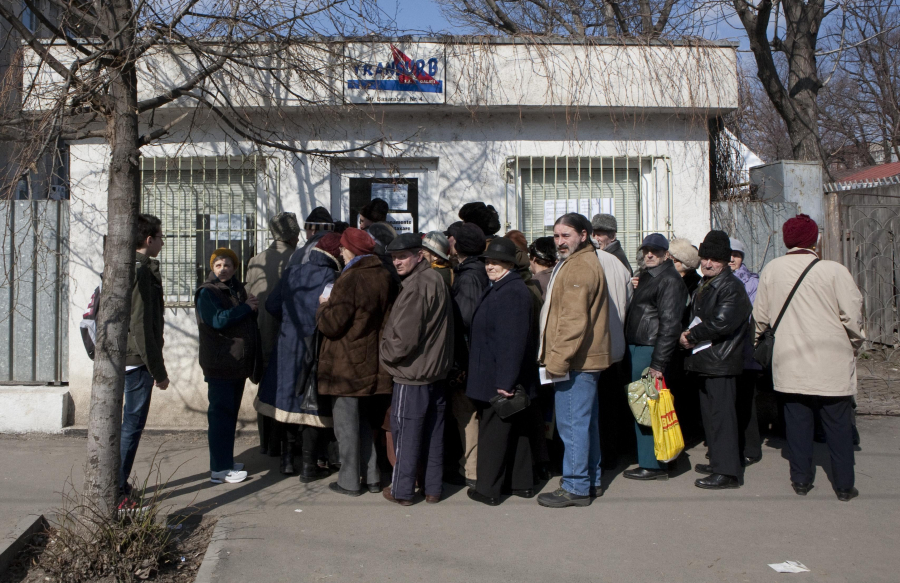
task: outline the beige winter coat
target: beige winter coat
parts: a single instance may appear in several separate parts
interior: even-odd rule
[[[856,354],[864,339],[862,328],[862,297],[849,271],[839,263],[821,260],[809,272],[794,296],[775,334],[773,369],[774,389],[780,392],[835,397],[855,395],[857,391]],[[815,257],[810,254],[804,253],[785,256],[774,260],[765,267],[761,274],[753,313],[757,336],[776,320],[789,293],[803,271]]]
[[[259,299],[258,322],[262,347],[263,365],[266,368],[280,328],[280,321],[269,313],[264,307],[269,294],[275,289],[296,247],[281,241],[274,241],[266,250],[253,257],[249,262],[246,277],[245,290]]]

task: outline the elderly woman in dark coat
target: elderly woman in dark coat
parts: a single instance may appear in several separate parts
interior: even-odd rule
[[[484,292],[473,317],[471,329],[471,346],[466,393],[481,411],[476,487],[468,490],[468,497],[488,505],[499,505],[501,492],[528,498],[534,496],[532,457],[529,439],[530,412],[525,409],[502,420],[489,403],[495,396],[512,397],[517,388],[523,390],[532,398],[536,397],[537,375],[536,349],[532,327],[533,297],[520,276],[515,272],[516,246],[510,239],[498,238],[492,241],[483,255],[491,284]]]
[[[332,427],[330,399],[317,399],[318,409],[311,408],[312,400],[296,385],[307,367],[304,363],[308,350],[315,348],[316,314],[320,297],[327,285],[334,283],[341,268],[339,259],[340,235],[327,232],[308,253],[308,260],[304,263],[298,250],[292,257],[278,285],[266,301],[266,309],[281,320],[280,331],[254,405],[258,412],[278,421],[282,440],[282,474],[293,474],[294,444],[302,437],[302,461],[300,481],[306,483],[328,476],[329,470],[317,466],[317,445],[320,428]]]
[[[235,274],[240,263],[236,254],[228,248],[219,248],[212,255],[210,261],[211,272],[206,282],[199,287],[195,294],[196,316],[199,332],[199,361],[208,385],[208,442],[210,454],[211,482],[216,483],[239,483],[247,477],[242,464],[235,464],[233,457],[236,424],[245,384],[249,377],[256,383],[261,366],[261,350],[256,322],[258,307],[258,299],[247,292]]]
[[[349,227],[342,235],[340,252],[346,265],[328,298],[322,297],[316,316],[319,330],[323,337],[319,361],[318,378],[320,395],[333,397],[334,428],[342,462],[337,481],[328,486],[337,493],[353,496],[362,495],[361,478],[371,493],[381,492],[381,479],[374,441],[374,429],[380,427],[390,403],[393,378],[380,366],[379,342],[395,293],[391,276],[374,252],[375,240],[364,231]],[[361,477],[363,467],[366,473]]]

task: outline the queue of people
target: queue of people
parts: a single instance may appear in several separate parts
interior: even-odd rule
[[[308,483],[338,473],[329,490],[352,497],[371,491],[398,505],[441,502],[444,482],[467,486],[470,499],[488,505],[499,505],[504,495],[534,498],[539,482],[561,473],[558,487],[536,497],[544,507],[588,506],[603,493],[603,470],[628,450],[629,433],[637,450],[637,466],[624,472],[625,479],[668,480],[673,462],[657,461],[652,430],[633,420],[624,401],[626,384],[646,376],[671,386],[686,434],[706,437],[708,463],[696,464],[698,488],[739,489],[747,469],[763,457],[754,396],[769,380],[782,399],[792,488],[802,496],[812,488],[813,419],[820,418],[832,460],[833,486],[840,501],[855,497],[851,400],[856,390],[855,358],[863,340],[860,295],[848,271],[838,263],[817,259],[818,226],[803,214],[784,223],[787,255],[772,261],[759,276],[746,268],[743,244],[721,231],[710,231],[699,246],[655,232],[643,238],[635,271],[618,241],[615,216],[568,213],[556,219],[552,235],[528,242],[519,230],[499,236],[499,216],[489,204],[468,202],[445,232],[397,234],[384,220],[386,204],[375,198],[360,213],[359,229],[335,223],[325,208],[314,208],[304,223],[306,243],[298,249],[301,227],[293,213],[282,213],[271,219],[272,246],[249,261],[246,285],[237,279],[241,259],[230,249],[217,249],[210,259],[210,277],[195,293],[201,364],[207,384],[211,481],[238,483],[248,474],[233,458],[235,426],[246,379],[260,385],[254,405],[259,415],[261,451],[281,457],[280,471]],[[161,332],[140,327],[133,314],[127,383],[123,434],[122,509],[134,506],[127,482],[150,397],[128,398],[137,390],[168,385],[161,354]],[[160,279],[155,258],[162,246],[162,227],[157,218],[142,214],[137,240],[138,274],[135,287],[141,306],[161,304],[161,298],[148,297],[147,282]],[[771,376],[752,358],[756,339],[768,329],[777,329]],[[381,481],[390,467],[390,485]]]

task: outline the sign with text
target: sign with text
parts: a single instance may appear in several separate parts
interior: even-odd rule
[[[388,213],[385,221],[393,227],[398,235],[405,233],[415,233],[413,217],[412,213],[395,213]]]
[[[446,60],[444,46],[436,43],[376,43],[372,44],[348,44],[346,49],[343,88],[345,101],[351,103],[408,104],[445,103],[445,78]]]

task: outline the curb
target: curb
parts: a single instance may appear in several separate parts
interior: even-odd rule
[[[195,583],[212,583],[216,580],[215,573],[217,569],[221,553],[224,549],[227,538],[227,522],[226,517],[219,517],[213,532],[203,560],[196,574]]]
[[[14,531],[3,540],[3,545],[0,549],[0,574],[5,572],[18,554],[31,540],[33,536],[39,532],[48,528],[49,524],[43,515],[29,515],[19,521]]]

